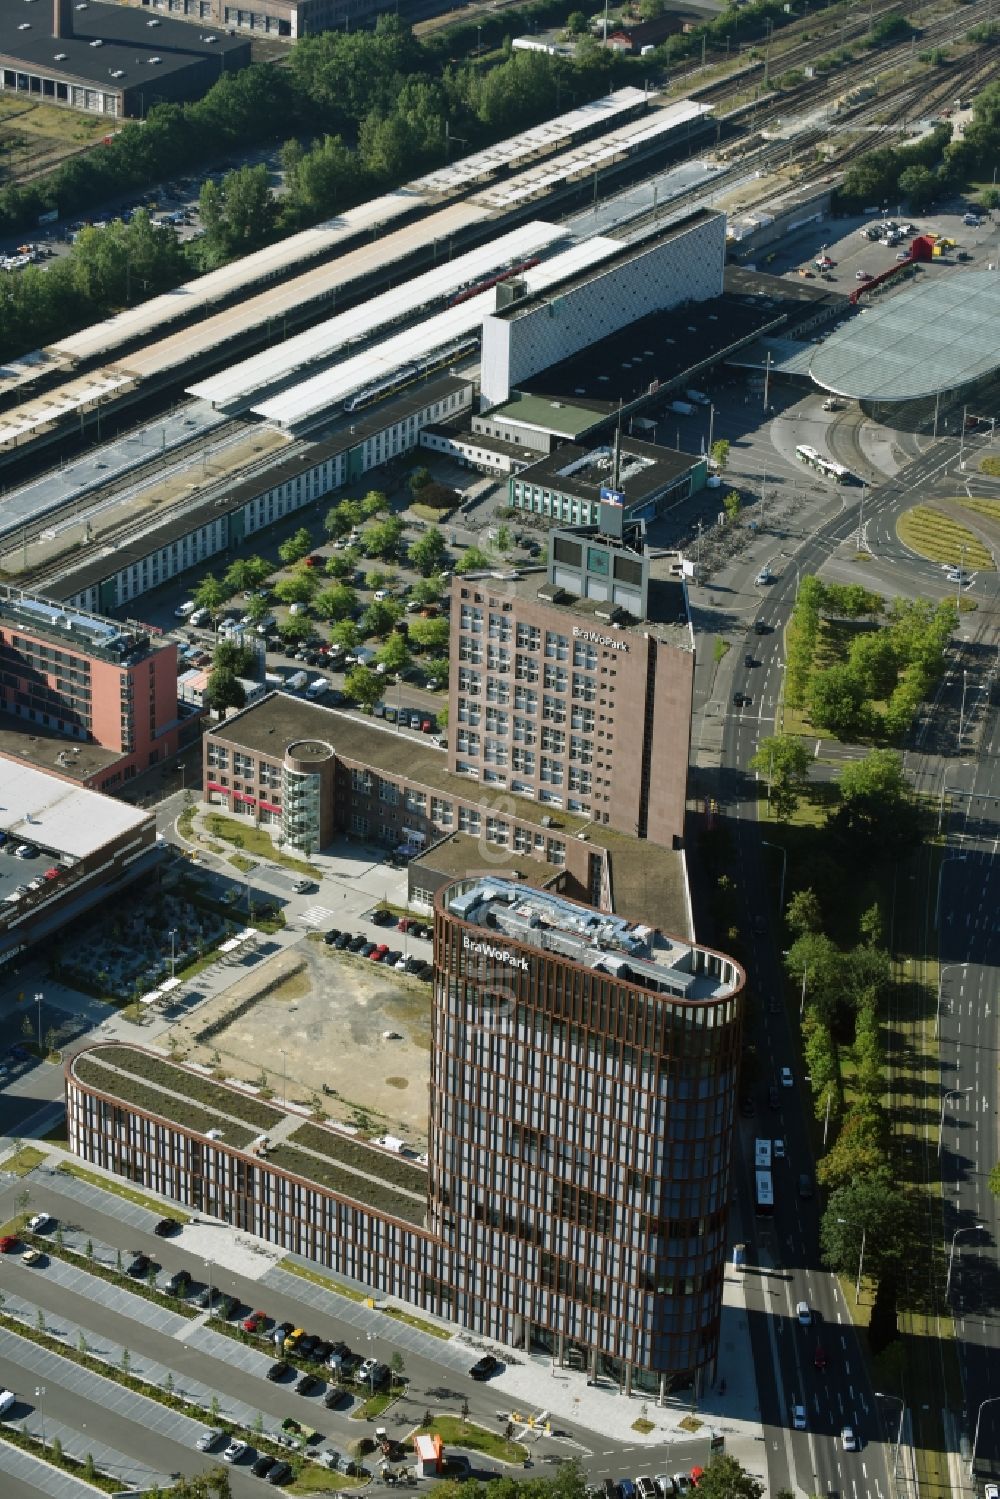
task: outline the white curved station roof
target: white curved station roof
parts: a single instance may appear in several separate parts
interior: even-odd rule
[[[365,301],[356,307],[189,387],[186,393],[211,403],[215,408],[229,408],[357,342],[372,338],[380,329],[413,315],[419,308],[449,295],[519,259],[529,258],[564,235],[563,229],[535,220],[476,249],[459,256]]]
[[[213,304],[245,286],[285,273],[301,261],[329,253],[339,244],[361,232],[373,230],[425,204],[424,196],[408,186],[361,204],[317,226],[283,240],[84,329],[77,334],[49,346],[50,351],[69,359],[81,360],[97,356],[132,339],[156,332],[167,322]]]
[[[1000,274],[930,268],[907,289],[871,304],[828,337],[813,353],[809,373],[814,382],[830,392],[859,400],[898,402],[925,397],[966,384],[1000,367]]]
[[[335,409],[361,388],[388,375],[407,364],[481,328],[484,316],[496,309],[496,288],[492,288],[407,329],[270,399],[252,407],[254,413],[284,428],[295,428],[326,411]],[[622,249],[620,240],[595,236],[523,274],[532,294],[556,284],[587,266],[596,264]]]

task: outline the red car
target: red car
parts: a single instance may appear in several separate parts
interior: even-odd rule
[[[52,866],[44,871],[43,875],[43,879],[50,881],[58,877],[60,871],[58,867]]]
[[[15,1252],[19,1246],[19,1241],[16,1235],[5,1235],[0,1238],[0,1253],[7,1254]]]
[[[263,1329],[268,1319],[265,1312],[258,1310],[251,1313],[242,1323],[243,1330],[249,1333],[255,1333]]]
[[[310,568],[325,565],[325,558],[320,554],[311,554],[304,559],[305,565]]]
[[[374,962],[381,962],[388,951],[388,945],[383,943],[376,946],[370,955],[370,960]]]
[[[432,730],[432,723],[430,719],[424,718],[421,723],[421,731],[425,733],[430,733]]]
[[[821,1371],[826,1369],[828,1362],[827,1354],[821,1345],[818,1345],[815,1351],[814,1360],[814,1367]]]

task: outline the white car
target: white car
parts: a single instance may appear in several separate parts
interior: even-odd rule
[[[800,1431],[805,1431],[807,1426],[805,1406],[799,1404],[793,1404],[792,1409],[792,1419],[793,1429]]]
[[[668,1474],[660,1474],[655,1476],[654,1481],[658,1491],[662,1499],[668,1499],[675,1493],[674,1483],[672,1477]]]
[[[28,1220],[27,1229],[33,1232],[45,1232],[53,1225],[54,1219],[47,1213],[41,1212],[34,1215]]]
[[[41,1251],[36,1248],[30,1247],[24,1251],[21,1257],[22,1261],[25,1265],[32,1266],[40,1264],[43,1257]]]
[[[842,1444],[845,1451],[858,1451],[858,1446],[857,1437],[852,1427],[846,1426],[842,1429],[841,1436]]]
[[[784,1160],[786,1156],[785,1143],[783,1139],[775,1139],[773,1142],[773,1158],[776,1160]]]
[[[984,1486],[984,1499],[1000,1499],[1000,1485],[989,1483]]]
[[[241,1460],[248,1449],[248,1444],[241,1440],[234,1438],[222,1454],[223,1461],[230,1464],[238,1463]]]
[[[689,1492],[692,1486],[690,1478],[688,1474],[683,1472],[678,1472],[673,1475],[673,1481],[676,1493],[681,1494],[685,1494]]]
[[[792,1072],[789,1067],[782,1067],[780,1071],[780,1079],[783,1087],[794,1087],[794,1082]]]
[[[800,1301],[796,1307],[796,1313],[799,1324],[803,1326],[807,1326],[811,1325],[812,1319],[812,1314],[808,1303],[804,1301]]]

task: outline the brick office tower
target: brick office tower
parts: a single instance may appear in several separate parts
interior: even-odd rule
[[[18,749],[16,738],[4,746],[13,757],[30,759],[29,738],[32,734],[67,739],[67,746],[50,768],[53,773],[111,790],[177,752],[179,728],[177,696],[176,646],[143,625],[112,620],[10,587],[0,586],[0,715],[11,715],[7,726],[24,730],[24,753]],[[107,752],[91,776],[76,775],[73,745],[95,745]]]
[[[733,959],[505,878],[484,876],[451,884],[437,895],[429,1148],[428,1229],[451,1248],[452,1315],[463,1322],[474,1307],[483,1330],[519,1346],[545,1346],[556,1358],[660,1395],[712,1375],[718,1351],[744,975]]]
[[[651,559],[642,522],[622,524],[620,508],[603,505],[602,526],[553,530],[547,571],[509,577],[456,578],[452,595],[449,769],[488,785],[531,797],[548,808],[582,814],[617,831],[668,847],[679,846],[683,836],[695,653],[684,587],[665,560]]]

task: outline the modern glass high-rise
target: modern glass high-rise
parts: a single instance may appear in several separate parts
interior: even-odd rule
[[[461,1322],[463,1302],[479,1303],[479,1326],[507,1342],[550,1349],[554,1356],[618,1378],[626,1386],[661,1392],[710,1376],[718,1351],[744,975],[738,963],[720,954],[504,877],[483,876],[450,884],[437,896],[429,1157],[429,1229],[451,1248],[453,1313]]]

